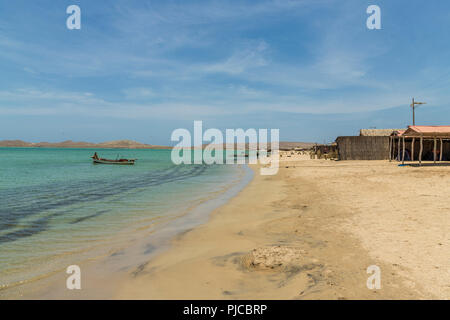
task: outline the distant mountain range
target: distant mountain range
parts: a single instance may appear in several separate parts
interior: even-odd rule
[[[171,149],[171,147],[167,146],[151,145],[145,144],[130,140],[118,140],[106,142],[99,143],[81,142],[75,142],[70,140],[66,141],[53,143],[45,142],[32,143],[19,140],[2,140],[0,143],[0,147],[30,147],[53,148],[112,148],[135,149]]]

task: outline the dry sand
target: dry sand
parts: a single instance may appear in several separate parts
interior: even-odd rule
[[[257,171],[253,180],[239,195],[213,213],[208,223],[177,236],[169,250],[137,268],[118,289],[115,298],[136,299],[411,299],[450,298],[450,218],[449,187],[450,167],[398,167],[397,163],[384,161],[355,161],[341,162],[326,160],[304,160],[310,156],[283,156],[279,173],[274,176],[260,176]],[[366,285],[368,275],[366,270],[371,264],[381,267],[381,290],[369,290]]]

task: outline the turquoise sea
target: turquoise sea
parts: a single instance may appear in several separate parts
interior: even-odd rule
[[[171,150],[137,150],[107,149],[97,150],[100,157],[111,158],[121,157],[138,159],[135,166],[94,165],[90,158],[94,151],[89,149],[20,148],[0,148],[0,266],[0,290],[42,278],[66,266],[76,258],[81,260],[101,255],[112,247],[122,245],[138,232],[152,233],[162,222],[185,215],[198,206],[219,196],[242,178],[242,167],[235,165],[174,165],[170,159]]]

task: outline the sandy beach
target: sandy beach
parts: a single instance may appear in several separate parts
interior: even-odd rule
[[[448,194],[448,177],[450,167],[399,167],[397,162],[379,161],[349,161],[307,160],[305,156],[285,157],[276,176],[262,176],[256,173],[248,186],[229,202],[213,212],[208,222],[176,237],[170,249],[136,268],[118,288],[113,298],[126,299],[415,299],[450,299],[450,234]],[[366,285],[368,276],[366,268],[376,264],[381,270],[381,289],[368,289]]]
[[[231,0],[41,1],[3,1],[0,5],[0,203],[0,300],[113,300],[139,300],[151,317],[161,313],[170,318],[282,318],[285,311],[302,317],[304,305],[311,305],[314,315],[322,312],[322,300],[332,300],[334,315],[354,303],[334,303],[338,300],[370,300],[378,305],[383,300],[450,300],[450,45],[444,30],[450,30],[450,1],[426,1]],[[34,313],[53,313],[53,309],[39,311],[33,307]],[[96,309],[116,313],[117,307]]]

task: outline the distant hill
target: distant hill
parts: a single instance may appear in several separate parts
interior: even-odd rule
[[[317,143],[303,142],[287,142],[281,141],[279,146],[280,150],[302,149],[308,149],[313,148],[316,144]]]
[[[32,143],[19,140],[2,140],[0,143],[0,147],[19,147],[62,148],[91,148],[95,149],[108,148],[135,149],[172,149],[172,147],[168,146],[153,145],[145,144],[130,140],[118,140],[98,143],[82,142],[76,142],[69,140],[55,143],[45,142]],[[279,146],[280,150],[288,150],[296,148],[303,148],[305,149],[312,148],[316,143],[296,142],[286,142],[280,141]],[[245,147],[247,150],[249,146],[247,142]],[[203,144],[203,148],[207,146],[207,144]],[[235,148],[238,146],[235,143]],[[268,145],[270,149],[270,142]],[[226,144],[222,147],[225,148]]]
[[[99,143],[81,142],[75,142],[70,140],[66,141],[53,143],[45,142],[32,143],[19,140],[2,140],[0,143],[0,147],[30,147],[53,148],[112,148],[135,149],[171,149],[171,147],[167,146],[151,145],[145,144],[130,140],[119,140]]]

